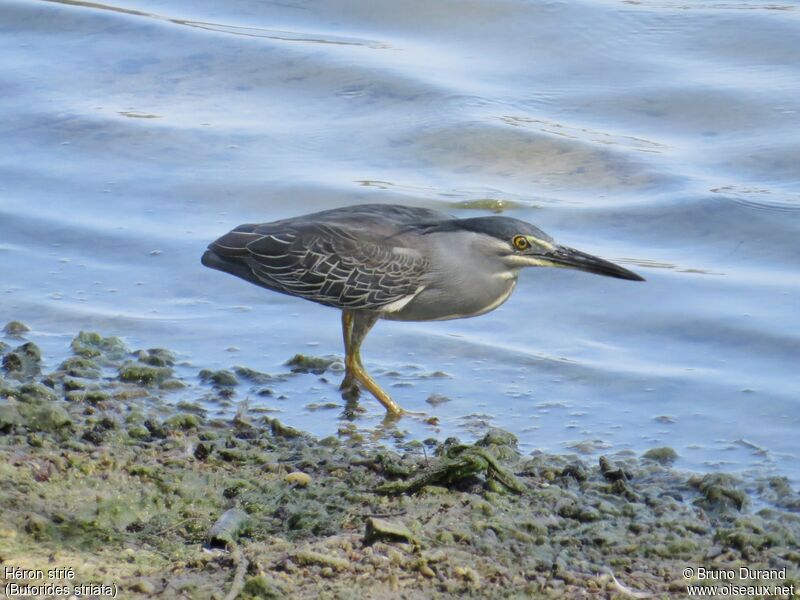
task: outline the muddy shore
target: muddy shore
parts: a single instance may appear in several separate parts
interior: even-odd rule
[[[520,454],[513,434],[494,429],[472,445],[450,440],[403,441],[391,449],[376,445],[344,424],[338,435],[318,440],[244,404],[227,420],[208,416],[207,397],[229,402],[232,387],[267,383],[276,376],[247,369],[196,372],[208,394],[202,402],[175,401],[171,396],[186,384],[176,372],[174,355],[166,349],[131,350],[118,338],[82,332],[73,339],[71,356],[48,358],[61,363],[51,372],[43,372],[41,352],[23,324],[11,322],[0,340],[0,509],[0,578],[35,593],[24,597],[67,597],[81,590],[84,597],[159,598],[440,598],[459,597],[602,598],[687,597],[687,585],[753,587],[730,597],[787,598],[800,593],[800,494],[781,476],[744,480],[728,473],[686,473],[671,468],[676,455],[671,448],[655,448],[638,457],[629,453],[605,456],[595,463],[575,455]],[[294,367],[326,370],[325,361],[296,357]]]

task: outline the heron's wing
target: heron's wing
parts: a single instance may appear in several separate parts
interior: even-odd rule
[[[395,240],[375,237],[363,231],[339,225],[297,222],[289,225],[285,223],[240,226],[213,243],[210,248],[217,254],[248,269],[247,277],[241,273],[236,274],[265,287],[342,309],[389,310],[400,307],[420,291],[429,262],[418,251],[405,247]]]

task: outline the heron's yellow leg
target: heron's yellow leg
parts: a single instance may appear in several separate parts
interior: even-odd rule
[[[340,390],[353,394],[354,392],[357,397],[358,390],[353,370],[352,336],[353,316],[351,312],[347,311],[342,311],[342,324],[343,338],[345,350],[345,365],[346,369],[345,376],[340,386]]]
[[[342,324],[345,349],[345,376],[340,387],[345,394],[350,394],[352,399],[358,396],[358,388],[357,383],[361,384],[384,406],[388,413],[399,415],[404,412],[374,380],[367,372],[361,361],[360,352],[361,344],[369,331],[378,319],[378,315],[361,311],[353,312],[345,310],[342,316]]]
[[[404,412],[402,408],[394,402],[391,398],[371,377],[360,363],[360,359],[357,354],[351,365],[353,375],[385,408],[388,412],[398,416]]]

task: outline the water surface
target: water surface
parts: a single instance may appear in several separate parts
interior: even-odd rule
[[[560,270],[526,270],[510,302],[483,318],[437,323],[379,323],[364,346],[366,364],[402,406],[439,416],[438,428],[406,418],[398,426],[417,437],[475,436],[492,424],[515,431],[524,449],[599,451],[671,445],[680,453],[679,466],[703,469],[767,469],[799,480],[800,374],[800,245],[800,13],[796,5],[759,2],[445,0],[440,2],[256,1],[126,1],[123,5],[70,1],[5,0],[0,7],[0,140],[0,293],[3,318],[27,321],[52,362],[61,360],[76,330],[90,329],[122,335],[133,348],[166,345],[179,353],[187,371],[243,365],[277,374],[294,353],[341,354],[339,315],[335,310],[267,292],[199,265],[206,243],[240,223],[265,221],[358,202],[393,202],[448,210],[459,217],[490,213],[476,206],[493,206],[536,224],[564,243],[624,264],[647,277],[645,285]],[[264,398],[239,387],[235,400],[274,409],[290,424],[326,436],[343,426],[340,409],[310,410],[308,404],[341,403],[336,375],[291,377]],[[366,397],[358,428],[380,427],[383,409]],[[451,400],[434,408],[425,401],[434,393]]]

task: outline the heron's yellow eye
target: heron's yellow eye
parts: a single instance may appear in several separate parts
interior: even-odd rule
[[[530,244],[526,237],[521,235],[518,235],[513,238],[512,242],[515,248],[520,251],[524,251],[530,247]]]

